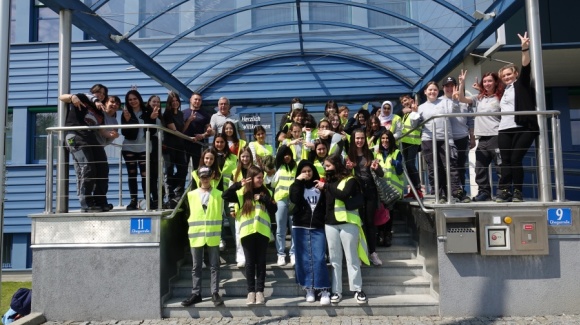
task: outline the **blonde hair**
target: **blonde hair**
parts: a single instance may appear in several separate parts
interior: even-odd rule
[[[504,70],[508,70],[508,69],[512,71],[512,73],[519,74],[519,71],[517,67],[513,64],[508,64],[499,69],[498,74],[500,78],[502,77],[502,73]]]

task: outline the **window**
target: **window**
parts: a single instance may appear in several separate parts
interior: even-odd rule
[[[144,38],[147,37],[154,37],[158,36],[165,37],[174,36],[179,29],[179,7],[163,14],[159,17],[148,24],[139,32],[139,36]],[[143,8],[140,12],[140,22],[165,9],[169,5],[175,1],[173,0],[157,0],[155,1],[142,1],[142,5],[141,8]]]
[[[33,132],[31,140],[31,149],[30,160],[35,163],[42,161],[46,161],[47,139],[47,132],[45,128],[57,126],[58,120],[58,116],[55,108],[30,108],[31,116],[29,120],[33,123],[32,128]],[[53,156],[56,160],[57,151],[56,150],[56,140],[53,140]]]
[[[228,0],[214,0],[212,1],[197,1],[195,5],[195,13],[194,17],[196,25],[236,8],[236,1]],[[235,15],[230,15],[207,25],[196,31],[196,35],[226,34],[234,33],[236,29],[235,26],[236,24]]]
[[[33,37],[33,41],[44,42],[59,42],[59,15],[46,6],[40,1],[35,1],[34,12],[36,19],[31,20],[37,23],[34,29],[33,28],[34,33]]]
[[[6,126],[5,130],[6,134],[5,147],[5,152],[6,162],[10,162],[12,158],[12,140],[13,118],[13,114],[10,108],[9,110],[6,119]]]
[[[295,20],[296,10],[295,5],[291,4],[282,4],[280,5],[276,5],[258,8],[252,10],[252,27],[254,28],[282,22],[289,22]],[[281,27],[271,28],[258,32],[261,33],[278,32],[282,31],[283,32],[292,31],[293,26],[283,26]],[[270,1],[271,0],[253,0],[251,4],[258,4]]]
[[[369,27],[372,28],[397,27],[409,25],[406,22],[392,16],[387,15],[379,12],[369,10],[368,15]],[[409,16],[409,0],[369,0],[368,4],[387,10],[391,11],[404,16]]]
[[[10,42],[14,44],[16,37],[15,31],[16,27],[16,0],[11,0],[10,9]]]
[[[317,3],[310,3],[310,20],[317,21],[325,21],[345,23],[350,23],[351,19],[350,6],[345,5]],[[324,25],[310,25],[310,30],[321,30],[336,29],[339,27]]]

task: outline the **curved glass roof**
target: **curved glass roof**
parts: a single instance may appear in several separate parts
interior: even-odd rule
[[[349,65],[357,66],[356,73],[361,76],[361,67],[373,72],[373,87],[383,94],[396,94],[419,91],[428,81],[440,79],[486,39],[518,9],[524,4],[521,0],[237,0],[158,0],[154,1],[132,0],[49,0],[43,2],[57,12],[64,8],[73,10],[73,23],[89,35],[168,88],[189,96],[193,90],[206,91],[219,84],[222,88],[230,82],[246,80],[249,68],[270,69],[269,75],[279,74],[290,81],[303,81],[306,65],[317,71],[324,71],[325,81],[353,78]],[[494,12],[496,17],[485,20],[476,20],[472,15],[476,10],[487,13]],[[286,58],[285,64],[278,64],[282,58]]]

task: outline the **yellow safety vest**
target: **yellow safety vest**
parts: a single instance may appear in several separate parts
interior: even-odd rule
[[[273,150],[271,145],[267,144],[263,145],[260,145],[257,141],[253,141],[253,143],[255,143],[254,147],[256,152],[256,156],[262,158],[273,154]]]
[[[379,163],[383,170],[385,175],[384,176],[392,186],[394,186],[398,191],[401,196],[403,194],[404,186],[404,179],[402,178],[403,174],[397,175],[394,165],[391,164],[391,161],[396,159],[397,155],[398,155],[400,150],[396,149],[384,159],[381,152],[375,153],[375,158],[379,160]]]
[[[223,205],[222,192],[212,187],[210,192],[208,205],[204,212],[200,195],[200,188],[187,193],[190,213],[189,212],[188,223],[189,224],[188,233],[190,247],[201,247],[205,245],[212,246],[218,246],[221,238],[222,216]]]
[[[404,143],[418,145],[422,144],[421,143],[421,128],[418,128],[413,131],[407,135],[402,137],[400,140]],[[403,125],[402,134],[406,134],[408,132],[412,129],[411,122],[411,118],[410,120],[409,116],[410,112],[404,115],[403,120]]]
[[[230,154],[226,160],[225,159],[224,165],[221,171],[224,186],[227,186],[230,182],[232,175],[235,170],[237,166],[237,163],[238,157],[232,154]]]
[[[278,181],[275,186],[274,193],[274,201],[278,201],[286,199],[289,197],[289,189],[291,185],[295,180],[296,168],[289,170],[284,166],[278,170],[279,175],[278,176]]]
[[[193,179],[196,183],[197,187],[200,187],[200,179],[198,175],[197,170],[193,170],[195,171],[192,171],[192,177]],[[211,187],[216,188],[219,184],[220,181],[223,177],[223,175],[220,175],[222,176],[218,179],[211,178],[210,183]]]
[[[270,239],[271,227],[271,221],[265,206],[259,202],[254,200],[253,203],[254,208],[252,214],[248,214],[244,215],[241,214],[241,206],[238,215],[238,220],[240,224],[240,238],[256,233],[260,233]],[[244,187],[236,192],[238,198],[238,202],[243,205],[243,201]]]
[[[313,163],[313,164],[317,171],[321,179],[325,177],[325,170],[323,164],[324,163],[317,159],[315,159]]]
[[[339,199],[335,199],[334,210],[335,215],[335,219],[340,222],[345,222],[357,225],[359,232],[359,241],[358,245],[357,250],[359,257],[364,264],[370,265],[368,257],[368,252],[367,248],[366,237],[362,228],[361,223],[361,219],[358,210],[346,210],[345,203]],[[346,183],[353,176],[349,176],[340,181],[337,187],[338,190],[343,190]]]

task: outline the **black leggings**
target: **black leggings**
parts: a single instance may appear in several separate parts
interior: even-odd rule
[[[498,146],[500,150],[500,157],[497,159],[500,165],[500,176],[498,184],[499,191],[506,190],[511,192],[512,184],[514,190],[522,191],[523,188],[524,174],[522,163],[524,157],[538,134],[535,132],[523,127],[513,128],[499,131],[498,140]]]
[[[363,225],[363,230],[366,238],[368,249],[368,253],[371,254],[376,252],[376,246],[377,228],[374,223],[374,215],[377,208],[378,196],[376,188],[372,189],[371,190],[368,186],[365,191],[365,202],[363,206],[359,210],[359,214],[361,218]]]
[[[247,287],[248,293],[253,292],[264,292],[266,271],[266,250],[269,242],[269,238],[259,233],[255,233],[241,238],[241,242],[246,260],[245,272],[246,270]]]

